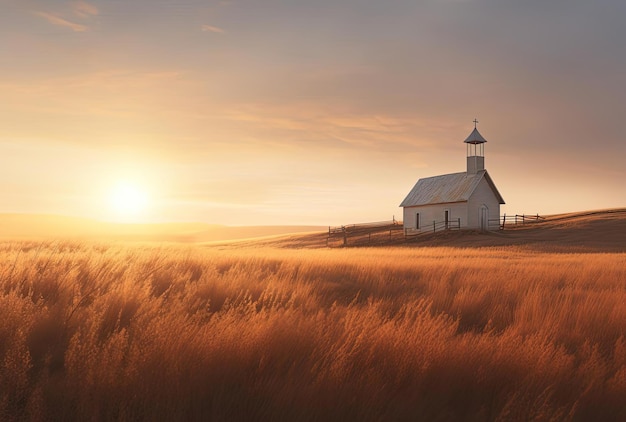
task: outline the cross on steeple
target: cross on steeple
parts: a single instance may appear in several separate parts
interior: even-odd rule
[[[479,122],[476,118],[473,120],[474,126],[475,124],[475,130],[476,128],[477,123],[479,123]]]

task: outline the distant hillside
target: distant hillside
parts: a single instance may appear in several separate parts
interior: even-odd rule
[[[515,225],[508,225],[504,230],[484,233],[472,230],[454,230],[431,233],[405,239],[400,233],[391,240],[385,235],[378,237],[375,242],[368,242],[368,238],[365,234],[359,239],[349,239],[348,246],[396,246],[419,247],[444,246],[461,247],[484,247],[521,246],[550,251],[585,252],[626,252],[626,209],[615,209],[588,211],[546,216],[541,222]],[[326,247],[327,233],[315,233],[313,234],[285,236],[281,238],[252,241],[247,244],[250,246],[269,246],[289,248],[315,248]],[[245,246],[240,241],[235,246]],[[341,242],[334,244],[341,247]]]
[[[125,224],[104,222],[82,218],[50,215],[6,214],[0,214],[0,238],[7,239],[19,238],[24,239],[48,239],[52,238],[65,239],[117,240],[158,241],[189,242],[208,242],[255,238],[296,233],[325,231],[327,227],[313,226],[229,226],[198,223]]]

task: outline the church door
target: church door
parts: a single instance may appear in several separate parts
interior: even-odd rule
[[[489,211],[487,207],[483,205],[480,209],[480,227],[482,231],[488,230],[489,212]]]

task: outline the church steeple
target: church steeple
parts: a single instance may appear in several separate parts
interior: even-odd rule
[[[475,126],[474,129],[464,142],[467,144],[467,174],[476,174],[477,172],[485,169],[484,160],[484,143],[487,142],[477,129],[478,119],[473,120]]]

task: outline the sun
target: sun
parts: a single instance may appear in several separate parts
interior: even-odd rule
[[[140,185],[130,181],[120,181],[111,188],[109,195],[109,203],[110,207],[117,219],[124,220],[129,220],[138,218],[146,211],[149,200],[147,190]]]

